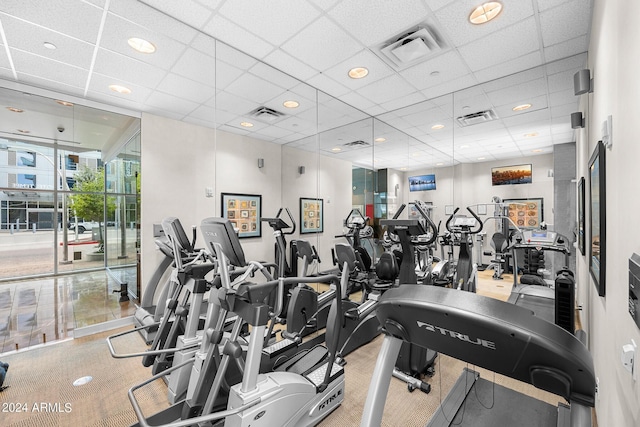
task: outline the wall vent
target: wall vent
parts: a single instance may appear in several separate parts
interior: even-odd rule
[[[496,120],[498,118],[496,114],[493,110],[486,110],[479,112],[473,113],[463,116],[457,117],[456,121],[457,120],[460,125],[464,127]]]
[[[416,64],[432,57],[442,52],[446,47],[444,42],[440,36],[431,28],[423,24],[389,40],[378,47],[377,51],[380,57],[397,69],[403,69]]]
[[[262,106],[250,111],[249,115],[254,118],[265,123],[271,124],[281,119],[285,114],[275,110],[267,107]]]

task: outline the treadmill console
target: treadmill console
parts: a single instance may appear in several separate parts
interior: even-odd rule
[[[476,223],[477,223],[476,219],[472,217],[460,216],[456,216],[453,220],[451,225],[454,227],[475,227]]]
[[[536,243],[552,245],[556,242],[558,235],[556,232],[546,230],[537,229],[533,230],[523,230],[523,242],[528,243]]]

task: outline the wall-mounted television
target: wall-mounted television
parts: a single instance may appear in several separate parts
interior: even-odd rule
[[[426,175],[422,175],[409,177],[409,188],[410,192],[417,191],[421,191],[436,190],[436,181],[435,174],[428,174]]]

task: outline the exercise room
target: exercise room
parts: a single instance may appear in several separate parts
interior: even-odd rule
[[[38,5],[10,1],[0,5],[0,403],[1,425],[421,426],[490,425],[637,426],[640,422],[638,375],[640,232],[617,214],[639,209],[632,172],[640,156],[634,137],[638,31],[631,20],[640,7],[629,0],[503,0],[499,2],[422,0],[402,2],[281,1],[265,3],[147,0],[66,0]]]

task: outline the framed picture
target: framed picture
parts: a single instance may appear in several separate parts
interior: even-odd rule
[[[221,193],[221,216],[230,220],[232,225],[238,232],[239,238],[261,237],[261,196],[257,195],[226,193]]]
[[[445,205],[445,215],[453,215],[454,210],[454,206],[452,205]]]
[[[589,270],[600,296],[605,296],[606,250],[606,215],[605,148],[603,142],[599,140],[589,161],[589,177],[590,213],[590,245]]]
[[[532,164],[522,164],[524,165],[519,165],[500,167],[491,168],[492,186],[501,185],[526,184],[532,183]]]
[[[578,248],[583,256],[585,254],[585,181],[584,177],[581,177],[578,183],[577,190],[577,203],[578,213],[577,220],[578,218],[577,231]]]
[[[476,213],[479,215],[486,215],[487,213],[487,208],[486,204],[478,204],[476,209],[477,211]]]
[[[300,198],[300,234],[313,233],[323,233],[323,199],[311,198]]]
[[[510,219],[521,229],[534,229],[539,228],[541,223],[544,221],[543,210],[543,198],[524,198],[520,199],[504,199],[503,201],[506,205],[508,209],[507,211]]]

